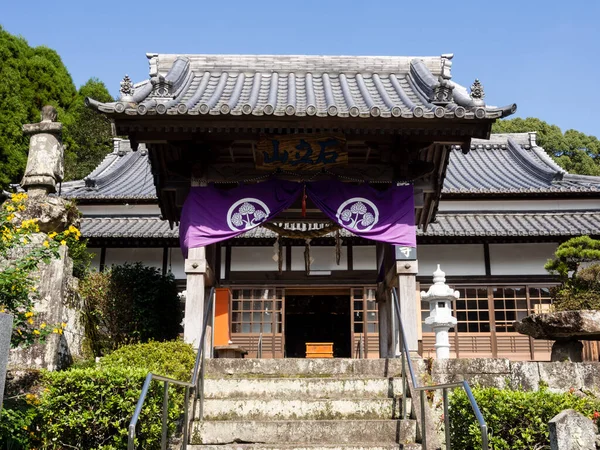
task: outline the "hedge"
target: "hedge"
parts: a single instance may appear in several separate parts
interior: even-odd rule
[[[600,399],[593,396],[574,392],[554,393],[545,388],[532,392],[492,388],[475,388],[473,393],[488,427],[492,432],[490,443],[493,450],[530,450],[536,448],[545,448],[549,446],[548,422],[563,409],[574,409],[596,421],[600,410]],[[449,413],[452,450],[469,450],[481,448],[481,433],[466,395],[462,389],[456,389],[451,396]]]

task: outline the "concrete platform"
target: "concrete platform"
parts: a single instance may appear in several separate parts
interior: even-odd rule
[[[206,373],[208,377],[218,378],[230,376],[235,377],[280,377],[284,376],[303,377],[318,377],[329,376],[352,377],[400,377],[402,370],[401,359],[300,359],[286,358],[282,359],[214,359],[207,360]]]
[[[225,444],[244,443],[267,444],[291,444],[295,443],[308,444],[332,444],[336,445],[357,443],[383,445],[398,443],[414,443],[416,438],[416,422],[412,420],[274,420],[270,421],[206,421],[193,423],[190,444]]]
[[[209,399],[205,401],[204,410],[205,420],[295,420],[299,419],[308,420],[377,419],[400,419],[401,399],[342,399],[282,400],[277,398],[268,400],[248,399]],[[197,405],[197,414],[200,409]]]
[[[283,399],[306,398],[390,398],[402,396],[402,378],[389,379],[383,378],[337,378],[238,378],[206,379],[204,386],[205,398],[274,398]]]
[[[292,444],[288,445],[283,444],[279,445],[259,444],[241,444],[219,445],[187,445],[188,450],[422,450],[421,445],[413,443],[405,444],[394,444],[380,445],[358,444],[356,443],[352,445],[333,444],[331,445],[321,445],[317,444],[313,445],[296,445]]]

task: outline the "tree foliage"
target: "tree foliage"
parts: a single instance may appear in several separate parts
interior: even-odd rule
[[[600,310],[600,240],[595,240],[587,236],[579,236],[571,239],[561,244],[555,252],[555,258],[548,261],[545,267],[550,273],[560,276],[563,283],[552,291],[554,308],[559,311],[564,310]]]
[[[182,317],[176,283],[172,274],[162,275],[158,269],[139,263],[114,266],[109,270],[101,273],[90,273],[80,285],[80,293],[84,301],[84,325],[86,336],[86,344],[94,356],[100,356],[127,344],[147,342],[151,340],[162,341],[177,338]]]
[[[80,178],[86,175],[111,149],[111,128],[108,119],[85,108],[83,101],[86,96],[91,96],[102,101],[112,100],[105,86],[98,79],[91,79],[77,91],[70,75],[58,54],[53,50],[44,46],[30,47],[23,38],[11,35],[0,26],[0,128],[0,187],[5,187],[10,183],[20,183],[27,157],[29,139],[22,132],[22,125],[40,121],[40,109],[47,104],[56,107],[59,113],[59,120],[64,123],[64,139],[66,150],[66,179]]]
[[[597,137],[585,134],[577,130],[569,129],[563,133],[558,126],[549,124],[537,118],[516,119],[498,121],[493,125],[492,133],[504,133],[537,132],[537,143],[546,150],[559,165],[570,173],[589,175],[600,175],[600,141]]]

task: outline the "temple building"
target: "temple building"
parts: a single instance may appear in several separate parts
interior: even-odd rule
[[[473,140],[467,156],[458,148],[452,149],[436,221],[417,236],[419,256],[418,290],[425,290],[438,263],[447,273],[448,282],[462,294],[452,307],[459,322],[451,337],[453,354],[465,357],[506,357],[512,359],[548,360],[551,343],[534,340],[514,332],[511,323],[529,313],[546,311],[550,303],[549,288],[557,282],[543,268],[559,242],[578,235],[600,236],[600,177],[572,175],[555,165],[545,151],[536,145],[535,132],[510,135],[492,135],[490,140]],[[244,345],[255,355],[259,333],[279,347],[274,351],[265,345],[263,356],[281,356],[285,342],[285,327],[294,326],[293,320],[311,319],[288,311],[302,301],[308,282],[311,294],[318,288],[333,303],[332,310],[321,312],[330,325],[332,315],[345,330],[346,355],[351,354],[351,342],[355,343],[353,356],[357,356],[361,332],[371,356],[377,356],[377,311],[372,299],[376,269],[375,245],[345,232],[342,236],[344,260],[336,265],[334,236],[320,238],[312,250],[312,276],[304,275],[303,242],[291,241],[285,247],[285,270],[299,278],[294,287],[268,280],[264,274],[276,272],[279,264],[273,259],[277,234],[259,226],[222,246],[218,278],[223,289],[231,299],[225,324],[233,341]],[[143,146],[134,153],[127,140],[115,139],[113,152],[84,180],[62,183],[62,195],[76,200],[84,214],[82,229],[94,254],[93,267],[99,271],[114,264],[140,261],[175,275],[181,289],[185,290],[185,274],[177,227],[161,219],[147,149]],[[348,270],[360,271],[364,277],[354,285],[332,287],[332,276]],[[263,321],[268,312],[262,299],[266,294],[281,302],[283,314],[270,324]],[[423,323],[420,332],[420,350],[424,356],[434,356],[433,335]],[[262,301],[260,321],[254,321],[252,306],[255,297]],[[321,224],[289,223],[288,229],[310,229]],[[426,317],[429,307],[423,303],[421,317]],[[316,296],[305,301],[319,301]]]
[[[93,262],[98,271],[120,263],[140,261],[173,274],[186,292],[184,334],[188,342],[197,343],[208,286],[216,286],[215,346],[232,342],[264,357],[305,357],[307,343],[331,343],[334,357],[388,357],[395,351],[391,330],[394,321],[386,291],[396,285],[400,293],[401,312],[411,350],[433,357],[433,334],[423,322],[429,311],[419,302],[419,292],[426,289],[438,263],[447,274],[448,283],[461,293],[451,306],[458,323],[451,333],[451,356],[486,356],[548,360],[551,344],[514,333],[512,322],[534,312],[546,311],[551,302],[549,288],[558,282],[543,269],[558,243],[576,235],[600,236],[600,178],[567,174],[536,144],[535,133],[490,136],[492,122],[515,111],[515,104],[504,108],[485,106],[482,84],[475,82],[469,91],[451,80],[452,55],[429,58],[183,55],[149,55],[150,79],[134,85],[127,77],[122,83],[120,101],[104,104],[88,98],[88,105],[113,119],[118,136],[113,152],[83,180],[62,183],[60,195],[76,200],[83,213],[82,231],[96,257]]]

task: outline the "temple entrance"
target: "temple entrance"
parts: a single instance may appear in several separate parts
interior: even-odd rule
[[[297,358],[304,358],[306,354],[306,343],[333,343],[333,357],[347,358],[351,357],[351,306],[348,292],[346,295],[338,294],[286,295],[285,306],[285,351],[286,357]]]

